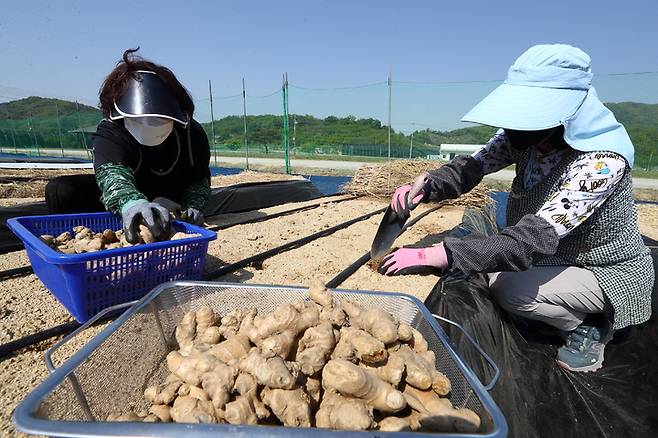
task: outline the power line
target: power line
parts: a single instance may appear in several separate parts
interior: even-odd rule
[[[456,81],[393,81],[394,84],[425,85],[452,85],[456,84],[499,83],[504,81],[504,77],[500,79],[472,80]],[[630,76],[643,75],[658,74],[658,71],[644,71],[640,72],[632,72],[610,73],[604,73],[594,74],[594,79],[602,77],[619,76]]]
[[[246,94],[246,97],[251,98],[266,98],[274,96],[279,94],[280,92],[281,94],[281,89],[278,89],[273,92],[268,94],[262,95],[254,95]]]
[[[62,99],[73,101],[84,102],[93,107],[92,101],[85,98],[57,95],[52,93],[35,90],[19,88],[0,84],[0,90],[13,95],[1,94],[0,98],[11,99],[17,99],[24,98],[29,95],[38,95],[42,97]],[[392,81],[392,84],[407,85],[449,85],[499,83],[505,79],[498,79],[465,80],[461,81]],[[349,86],[331,87],[311,87],[299,85],[289,84],[289,88],[308,91],[331,91],[360,89],[373,87],[387,85],[387,81],[369,83]],[[658,71],[639,71],[635,72],[595,73],[593,78],[634,76],[658,74]],[[274,96],[281,92],[279,88],[271,93],[262,95],[246,95],[250,98],[266,98]],[[242,97],[242,92],[221,96],[213,96],[214,99],[230,99]],[[201,98],[194,101],[204,101],[209,100],[209,98]]]
[[[296,85],[290,85],[288,87],[302,90],[313,91],[327,91],[342,90],[359,89],[372,87],[376,86],[387,85],[389,81],[382,81],[380,82],[375,82],[366,84],[350,86],[336,87],[322,87],[318,88],[312,87],[307,87]]]

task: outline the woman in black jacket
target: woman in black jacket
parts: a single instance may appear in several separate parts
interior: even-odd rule
[[[95,180],[100,190],[100,199],[105,209],[121,216],[127,241],[137,241],[137,227],[140,222],[145,222],[156,238],[169,227],[170,212],[178,213],[182,219],[195,224],[203,223],[203,210],[210,196],[209,145],[207,137],[200,124],[193,119],[194,104],[188,92],[169,69],[133,55],[138,49],[125,51],[122,59],[104,81],[100,91],[100,107],[105,117],[99,124],[93,138]],[[79,179],[74,187],[62,188],[62,181],[50,185],[46,197],[56,209],[63,210],[61,196],[63,192],[84,211],[84,202],[71,196],[81,189]]]

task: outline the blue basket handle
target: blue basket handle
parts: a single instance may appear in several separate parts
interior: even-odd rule
[[[137,300],[129,302],[123,303],[105,308],[68,335],[58,342],[45,352],[44,357],[47,367],[50,373],[53,373],[56,369],[52,361],[52,354],[73,338],[85,330],[97,321],[101,319],[108,314],[115,311],[132,306],[139,301]]]
[[[500,371],[496,364],[491,358],[482,348],[476,340],[459,324],[447,318],[434,314],[431,315],[438,320],[445,322],[458,328],[472,344],[494,371],[494,375],[490,382],[486,385],[483,384],[484,389],[488,391],[492,390],[498,380],[500,376]]]

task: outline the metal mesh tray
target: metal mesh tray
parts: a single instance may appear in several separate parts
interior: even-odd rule
[[[113,423],[102,421],[110,414],[132,409],[137,412],[148,407],[142,396],[146,386],[162,382],[168,373],[165,357],[175,342],[173,334],[177,324],[187,311],[208,305],[221,315],[238,308],[253,307],[266,314],[283,303],[308,298],[306,288],[265,286],[224,283],[172,282],[157,287],[91,340],[59,368],[55,369],[49,359],[53,351],[75,334],[70,335],[50,350],[46,357],[52,374],[17,407],[13,418],[18,430],[33,434],[66,437],[128,436],[197,437],[231,435],[306,436],[395,436],[412,435],[416,437],[438,435],[415,432],[411,433],[357,432],[264,426],[212,424],[140,423]],[[470,408],[481,417],[482,426],[476,435],[439,434],[445,436],[505,437],[507,433],[507,426],[503,416],[481,383],[453,350],[443,330],[422,303],[414,297],[401,294],[344,290],[335,290],[335,298],[357,301],[365,305],[382,308],[419,330],[427,340],[429,346],[436,354],[438,369],[448,376],[452,384],[450,399],[454,406]]]

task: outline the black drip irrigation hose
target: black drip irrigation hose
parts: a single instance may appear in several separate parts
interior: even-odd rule
[[[326,198],[341,196],[346,196],[343,194],[334,194],[315,199],[325,199],[324,201],[278,212],[255,218],[247,219],[240,221],[222,225],[218,225],[207,227],[208,230],[213,231],[218,231],[240,225],[250,224],[264,221],[292,214],[317,208],[328,203],[339,203],[345,201],[352,200],[360,197],[360,195],[353,195],[343,199],[335,200],[326,200]]]
[[[14,352],[18,350],[48,339],[54,337],[68,334],[82,325],[76,321],[72,321],[58,325],[18,339],[4,344],[0,345],[0,359],[2,359]]]
[[[336,288],[346,280],[371,259],[371,255],[369,251],[360,257],[354,262],[326,283],[326,288]],[[401,230],[400,235],[416,223],[429,214],[441,208],[444,205],[438,205],[422,213],[407,223],[405,225]]]
[[[297,248],[319,238],[327,236],[339,230],[346,228],[353,224],[367,219],[386,210],[386,207],[384,207],[345,222],[338,224],[334,226],[280,246],[263,252],[234,263],[217,269],[203,276],[205,280],[213,280],[224,275],[234,272],[251,264],[259,262],[278,254],[284,252]]]
[[[21,267],[8,269],[0,272],[0,280],[1,280],[13,277],[18,277],[27,275],[32,272],[32,268],[29,264],[28,266],[23,266]]]
[[[80,327],[82,324],[76,321],[70,321],[23,337],[13,341],[0,345],[0,360],[1,360],[18,350],[57,336],[63,336],[67,335]],[[100,319],[92,324],[90,325],[93,327],[120,316],[115,314]]]
[[[12,252],[16,252],[20,251],[24,249],[24,245],[21,243],[9,243],[11,244],[4,245],[0,250],[0,254],[7,254]]]
[[[327,203],[337,203],[355,199],[360,197],[360,195],[355,195],[342,199],[332,201],[325,198],[344,196],[343,194],[332,194],[316,199],[326,199],[324,201],[275,213],[228,224],[207,227],[208,230],[213,231],[219,231],[239,225],[243,225],[265,221],[279,217],[313,209],[318,207]],[[32,273],[32,266],[24,266],[1,271],[0,272],[0,281],[8,278],[15,277],[24,276]],[[17,244],[19,250],[23,249],[23,244]],[[210,217],[221,215],[221,213],[207,217]]]

